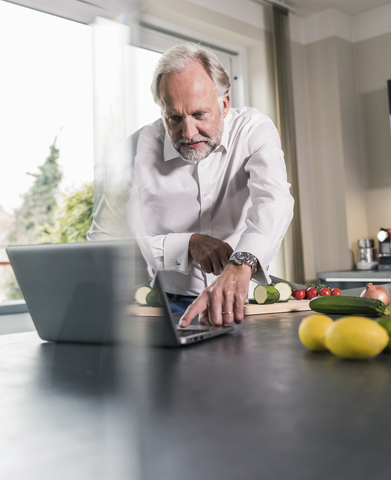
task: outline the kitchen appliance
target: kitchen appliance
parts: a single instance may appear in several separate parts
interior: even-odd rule
[[[358,270],[368,270],[376,268],[378,264],[377,257],[377,253],[376,249],[374,245],[374,240],[370,239],[361,239],[357,241],[358,247],[356,253],[356,266]]]
[[[379,261],[378,270],[391,270],[391,229],[381,228],[377,236],[379,243],[379,250],[378,263]]]

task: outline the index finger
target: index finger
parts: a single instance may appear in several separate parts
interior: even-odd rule
[[[185,312],[181,318],[179,322],[179,327],[187,327],[195,317],[197,315],[201,313],[206,310],[208,305],[207,302],[207,298],[205,295],[201,295],[187,308]]]

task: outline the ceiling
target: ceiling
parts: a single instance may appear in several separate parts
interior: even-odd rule
[[[391,4],[391,0],[280,0],[275,3],[284,4],[293,9],[298,16],[307,16],[329,9],[336,9],[350,16],[354,16],[376,8]]]
[[[72,18],[87,23],[91,22],[97,15],[105,17],[112,18],[123,12],[128,12],[137,5],[148,0],[37,0],[5,0],[15,3],[68,18]],[[354,16],[385,5],[391,5],[391,0],[251,0],[257,3],[274,3],[286,6],[299,16],[304,17],[330,9],[336,9],[350,16]],[[236,0],[239,4],[241,0]]]

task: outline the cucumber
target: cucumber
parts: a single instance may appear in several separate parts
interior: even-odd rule
[[[319,313],[354,315],[354,314],[372,316],[372,317],[379,316],[390,316],[390,309],[380,300],[361,297],[337,296],[319,296],[312,299],[309,303],[311,309]]]
[[[280,300],[278,301],[288,301],[292,294],[292,290],[290,286],[286,283],[284,282],[279,282],[275,284],[275,288],[279,291],[280,295]]]
[[[270,304],[275,303],[280,300],[280,295],[278,291],[275,287],[270,285],[266,285],[265,287],[261,285],[257,285],[254,290],[254,299],[257,304]]]

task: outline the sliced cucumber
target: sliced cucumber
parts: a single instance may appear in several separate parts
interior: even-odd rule
[[[254,290],[254,299],[257,304],[263,304],[266,302],[267,298],[267,293],[266,288],[261,285],[257,285]]]
[[[276,284],[275,283],[275,288],[279,291],[280,295],[280,301],[286,301],[290,298],[292,294],[292,290],[290,286],[286,283],[284,282],[280,282]]]
[[[151,288],[147,286],[143,286],[143,287],[138,288],[135,293],[135,298],[136,302],[140,305],[147,305],[146,296],[150,293],[152,289]]]

